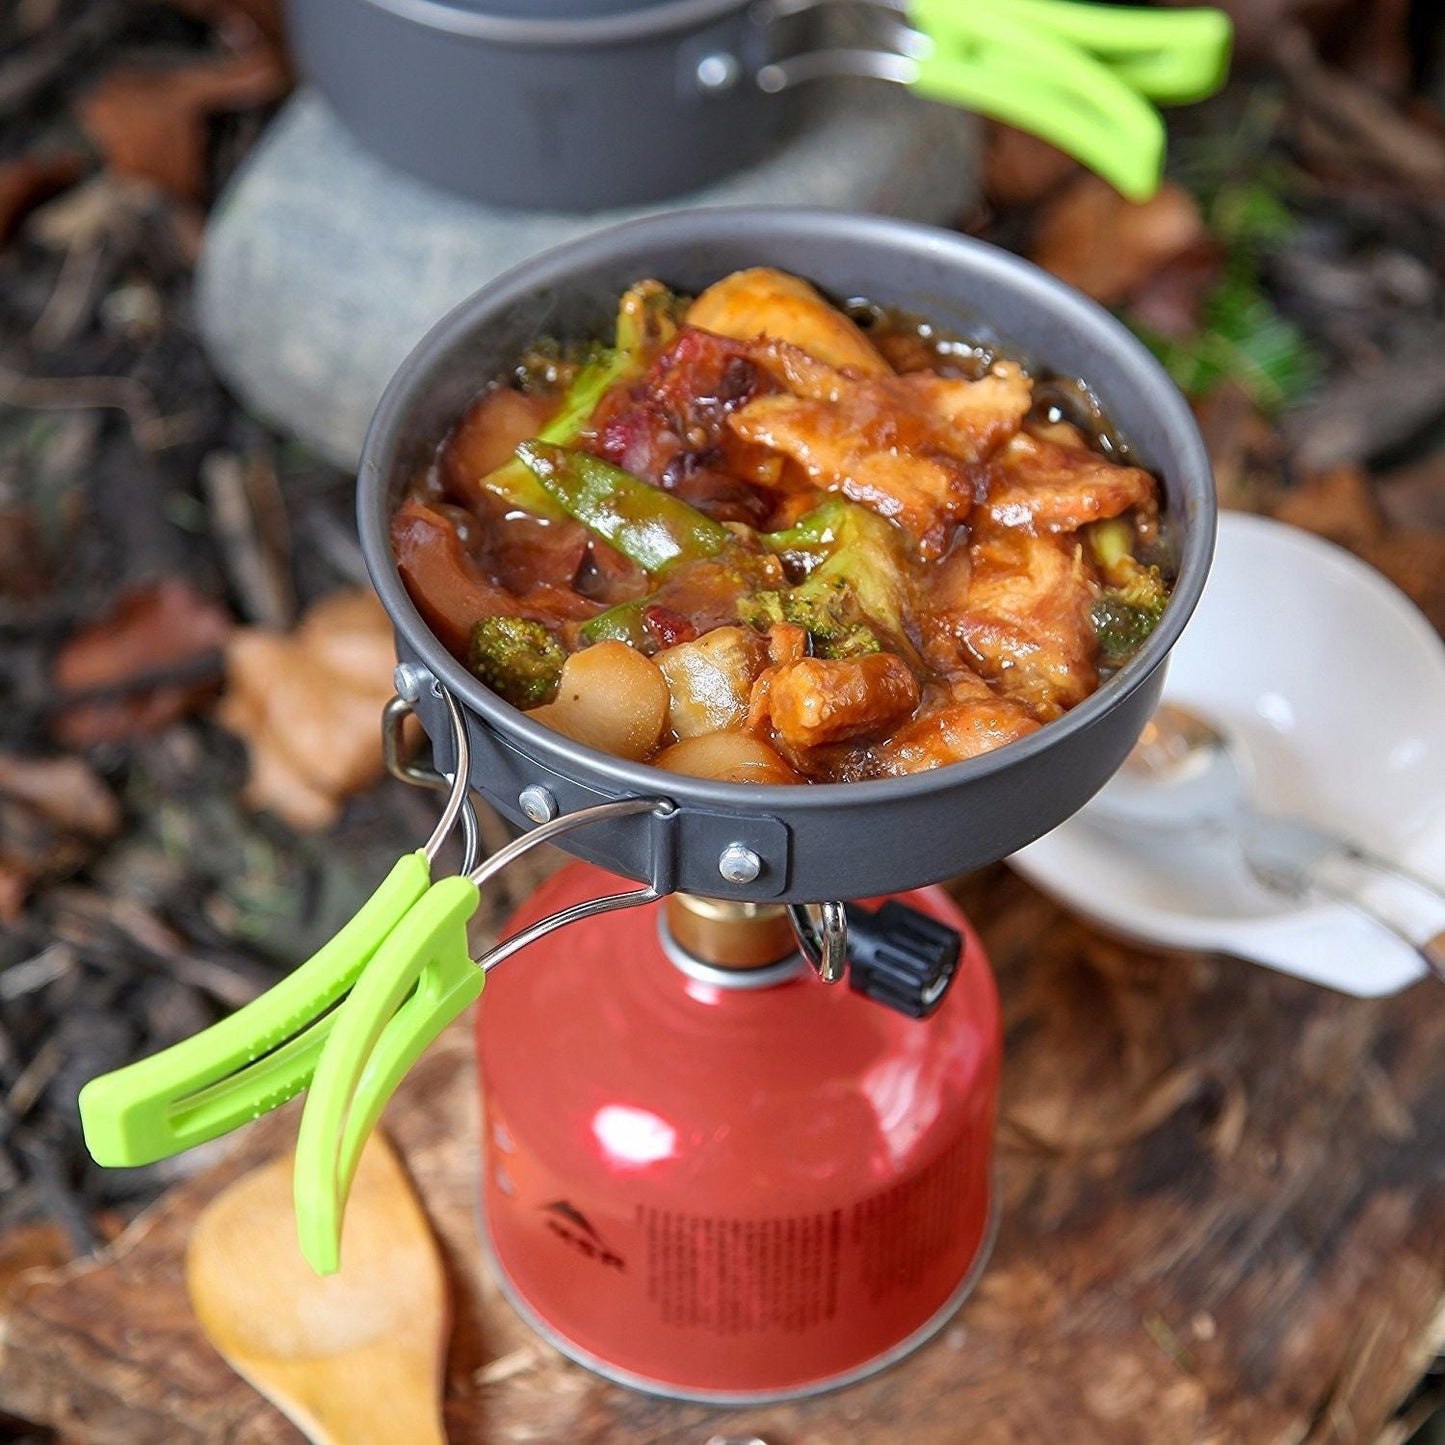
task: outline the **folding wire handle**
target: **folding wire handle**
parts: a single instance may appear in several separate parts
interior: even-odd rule
[[[334,1007],[352,988],[380,945],[430,888],[433,862],[460,816],[470,838],[478,832],[466,789],[470,757],[464,722],[454,698],[445,698],[455,744],[456,768],[451,778],[441,780],[450,790],[439,822],[422,849],[402,857],[358,913],[320,950],[272,989],[206,1030],[159,1053],[90,1081],[80,1092],[79,1109],[88,1149],[99,1164],[115,1167],[149,1164],[213,1139],[279,1106],[307,1087],[335,1020]]]
[[[461,871],[479,888],[533,848],[592,823],[647,812],[666,818],[676,809],[669,800],[658,798],[629,798],[590,807],[542,823],[477,865],[476,849],[470,846]],[[477,961],[484,973],[555,929],[585,918],[654,901],[662,895],[652,886],[606,896],[567,908],[536,922],[512,938],[499,942]],[[450,786],[450,779],[435,769],[427,767],[406,754],[402,730],[405,718],[414,712],[410,704],[394,696],[383,709],[383,758],[389,774],[416,787]],[[469,749],[455,699],[437,684],[435,688],[446,701],[456,734],[460,730],[466,762],[458,767],[469,767]],[[475,830],[475,816],[469,806],[461,812],[464,826],[469,818]],[[448,810],[455,817],[449,798]]]
[[[454,773],[449,776],[405,753],[403,728],[406,718],[413,715],[412,705],[394,695],[383,708],[382,723],[383,762],[389,774],[410,785],[446,791],[448,795],[443,814],[427,847],[427,860],[432,861],[460,815],[463,833],[463,853],[462,872],[470,872],[479,860],[481,840],[475,812],[467,797],[470,768],[470,744],[459,706],[453,696],[438,686],[437,691],[445,700],[457,755]]]
[[[831,901],[822,904],[788,904],[788,918],[802,954],[824,982],[835,983],[845,977],[847,950],[847,919],[842,901]],[[415,786],[436,787],[445,782],[441,774],[408,756],[403,744],[402,726],[411,706],[397,696],[388,703],[383,717],[384,755],[388,771],[399,780]],[[534,924],[523,933],[494,947],[485,957],[483,968],[488,970],[557,927],[612,910],[603,903],[622,906],[614,900],[635,898],[638,903],[655,900],[657,893],[648,896],[623,894],[582,904]],[[478,884],[487,881],[530,846],[570,830],[566,816],[545,824],[495,855],[473,877]]]

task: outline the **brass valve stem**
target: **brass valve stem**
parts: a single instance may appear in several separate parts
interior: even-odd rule
[[[684,893],[669,894],[666,903],[666,924],[675,943],[702,963],[718,968],[751,969],[775,964],[797,952],[797,943],[784,905],[713,899]]]

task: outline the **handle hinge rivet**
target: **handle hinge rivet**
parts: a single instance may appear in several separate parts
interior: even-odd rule
[[[724,881],[739,885],[753,882],[760,876],[763,866],[762,861],[758,854],[740,842],[731,842],[723,849],[719,857],[718,870]]]
[[[718,93],[729,90],[736,85],[741,75],[741,66],[736,56],[726,52],[712,52],[702,57],[697,63],[696,80],[701,89],[710,93]]]
[[[430,683],[434,681],[425,670],[409,662],[402,662],[396,666],[393,676],[393,686],[398,696],[408,703],[415,703],[420,700]]]
[[[558,816],[559,809],[555,797],[546,787],[536,784],[525,787],[520,793],[518,801],[523,814],[532,822],[538,824],[549,822]]]

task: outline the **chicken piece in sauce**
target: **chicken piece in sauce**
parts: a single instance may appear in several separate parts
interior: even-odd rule
[[[729,425],[744,440],[791,457],[815,486],[839,492],[907,528],[919,542],[924,558],[941,555],[955,526],[966,519],[985,480],[981,468],[1001,442],[1015,434],[1031,404],[1029,385],[1016,365],[1004,363],[978,382],[923,373],[861,378],[820,366],[790,346],[772,343],[761,350],[769,369],[789,384],[789,394],[760,396],[729,417]]]
[[[981,755],[1036,731],[1042,724],[1014,699],[998,695],[978,676],[970,674],[959,677],[945,698],[869,750],[869,766],[873,773],[890,776],[926,771]]]
[[[1081,445],[1063,445],[1046,438],[1021,432],[1002,445],[991,461],[986,508],[989,519],[998,527],[1073,534],[1086,525],[1118,516],[1131,508],[1153,508],[1156,494],[1154,479],[1140,468],[1118,465]]]
[[[1096,650],[1091,622],[1093,588],[1084,560],[1082,544],[1074,537],[989,526],[980,530],[969,544],[967,589],[930,614],[933,658],[948,671],[961,662],[987,680],[1000,695],[1021,703],[1039,721],[1049,721],[1084,699],[1097,686]]]

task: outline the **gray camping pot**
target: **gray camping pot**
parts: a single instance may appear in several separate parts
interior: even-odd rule
[[[785,136],[794,118],[794,96],[765,93],[757,77],[773,60],[809,49],[816,6],[797,0],[288,0],[288,35],[302,73],[320,89],[349,130],[374,154],[426,180],[487,203],[573,212],[640,203],[688,192],[757,160]]]
[[[1216,503],[1207,454],[1187,404],[1146,349],[1107,312],[1024,261],[978,241],[925,226],[831,211],[730,209],[667,214],[596,233],[527,261],[462,303],[423,339],[389,384],[366,441],[359,474],[359,523],[369,571],[394,627],[419,714],[445,768],[451,745],[443,688],[461,704],[471,746],[471,784],[517,825],[624,797],[655,797],[667,807],[601,823],[569,835],[562,846],[597,864],[655,887],[717,897],[798,902],[861,898],[920,885],[981,866],[1023,847],[1080,808],[1123,761],[1159,699],[1167,657],[1201,595],[1212,552]],[[485,688],[432,635],[406,593],[390,550],[388,522],[404,490],[469,401],[538,335],[585,337],[607,334],[619,294],[638,278],[655,277],[691,293],[734,269],[771,265],[803,274],[838,298],[859,297],[924,315],[943,328],[1000,342],[1008,352],[1044,370],[1084,378],[1143,462],[1162,479],[1166,513],[1180,536],[1178,580],[1166,614],[1141,651],[1078,707],[1038,732],[983,756],[923,774],[863,783],[767,787],[694,779],[598,753],[530,720]]]

